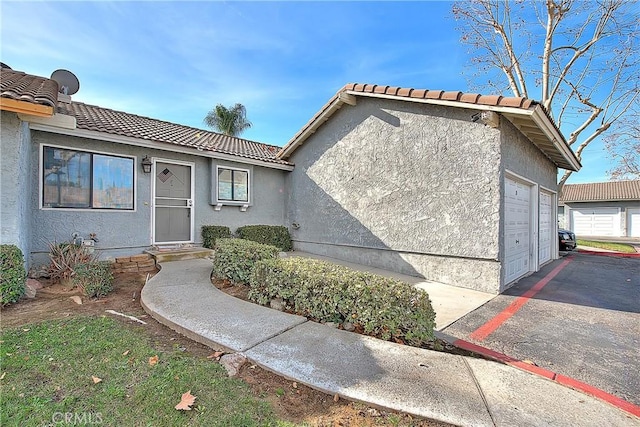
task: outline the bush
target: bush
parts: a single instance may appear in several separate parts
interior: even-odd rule
[[[202,226],[201,232],[203,244],[205,248],[213,249],[215,247],[216,239],[221,238],[231,238],[231,232],[229,227],[223,226],[210,225]]]
[[[374,274],[352,270],[346,267],[312,259],[293,257],[293,258],[265,260],[257,264],[251,277],[248,298],[260,304],[266,305],[274,298],[282,298],[286,308],[296,313],[319,321],[344,323],[349,322],[362,328],[365,333],[386,340],[401,340],[411,345],[419,346],[434,339],[435,314],[427,293],[407,283]]]
[[[75,266],[72,281],[73,285],[81,289],[86,296],[92,298],[98,298],[103,297],[113,290],[113,282],[114,278],[112,273],[111,264],[107,261],[90,261],[92,262],[82,263]]]
[[[248,240],[234,239],[218,239],[216,243],[212,274],[219,279],[227,279],[235,283],[248,283],[255,264],[261,260],[277,258],[279,251],[276,247],[253,242]]]
[[[21,250],[17,246],[4,244],[0,246],[0,298],[2,306],[18,301],[25,294],[26,273],[24,265],[24,257]]]
[[[280,249],[280,251],[291,251],[293,248],[291,237],[287,228],[283,226],[257,225],[249,225],[241,227],[236,230],[236,233],[240,238],[274,246]]]
[[[75,267],[80,264],[96,261],[96,255],[88,252],[86,247],[82,245],[77,245],[73,243],[59,243],[54,242],[49,244],[50,251],[49,255],[51,262],[48,268],[48,272],[52,280],[59,282],[69,280],[74,274]]]

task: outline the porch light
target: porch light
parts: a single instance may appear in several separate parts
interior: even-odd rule
[[[141,163],[142,167],[144,173],[151,173],[152,163],[152,162],[148,157],[146,154],[144,158],[143,158]]]

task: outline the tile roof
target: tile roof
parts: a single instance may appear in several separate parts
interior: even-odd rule
[[[200,150],[226,154],[273,163],[286,164],[289,163],[276,157],[279,147],[191,127],[151,118],[77,102],[66,103],[60,102],[58,106],[58,113],[75,117],[77,128],[104,133],[193,148]]]
[[[58,97],[58,83],[53,80],[47,78],[30,75],[7,68],[0,68],[0,97],[13,99],[13,100],[54,107],[56,106]]]
[[[634,200],[640,201],[640,180],[635,180],[631,181],[614,181],[597,183],[577,184],[564,184],[559,200],[564,203],[569,202],[611,201]]]
[[[534,144],[558,166],[566,169],[579,170],[580,163],[570,149],[560,131],[549,114],[539,102],[530,99],[519,97],[505,97],[498,95],[486,95],[456,91],[451,91],[405,88],[369,84],[349,83],[342,88],[306,123],[282,149],[278,155],[282,158],[288,158],[297,147],[303,143],[305,139],[319,127],[344,103],[351,103],[343,96],[356,95],[386,98],[408,101],[454,103],[459,106],[466,104],[490,108],[494,107],[500,108],[510,121],[531,139]],[[520,110],[525,115],[533,115],[534,111],[540,111],[562,141],[550,141],[538,127],[538,123],[531,123],[531,118],[520,118],[516,113]]]

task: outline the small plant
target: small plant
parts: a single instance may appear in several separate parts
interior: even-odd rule
[[[214,249],[215,245],[216,239],[221,238],[231,238],[231,232],[229,227],[224,226],[210,225],[202,226],[201,234],[204,248]]]
[[[0,297],[2,306],[13,303],[19,300],[25,294],[26,272],[24,266],[24,257],[21,250],[15,245],[3,245],[0,245]]]
[[[74,267],[74,274],[71,279],[73,286],[81,289],[86,296],[92,298],[100,298],[105,296],[113,290],[113,282],[114,278],[112,273],[111,264],[107,261],[92,261],[79,264]]]
[[[84,246],[71,243],[58,243],[54,242],[49,244],[49,255],[51,262],[48,268],[48,272],[52,280],[64,283],[69,281],[74,274],[74,270],[77,265],[94,261],[96,260],[96,256],[88,252]]]
[[[254,267],[258,261],[266,259],[275,259],[278,255],[278,248],[246,240],[238,239],[218,239],[216,243],[212,274],[217,278],[230,280],[235,283],[248,283]]]
[[[254,241],[259,243],[271,245],[277,247],[281,251],[291,251],[293,248],[291,237],[287,228],[283,226],[261,225],[249,225],[241,227],[236,230],[236,234],[242,239]]]
[[[249,299],[265,306],[274,298],[281,298],[284,302],[286,309],[318,321],[342,323],[347,322],[361,328],[366,334],[386,340],[400,340],[414,346],[420,346],[434,340],[435,314],[427,293],[407,283],[374,274],[352,270],[346,267],[322,261],[297,257],[281,259],[267,259],[259,262],[255,265],[250,281]]]

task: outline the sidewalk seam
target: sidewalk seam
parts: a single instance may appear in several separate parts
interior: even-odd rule
[[[480,385],[472,369],[467,360],[465,356],[461,356],[465,365],[472,378],[475,385],[477,389],[484,404],[488,414],[494,426],[497,427],[496,421],[489,407],[489,405],[484,394]]]
[[[237,352],[241,353],[244,353],[253,349],[259,345],[264,343],[289,331],[305,323],[309,322],[309,318],[305,318],[304,320],[288,327],[267,337],[263,340],[254,344],[249,347],[242,349]]]

